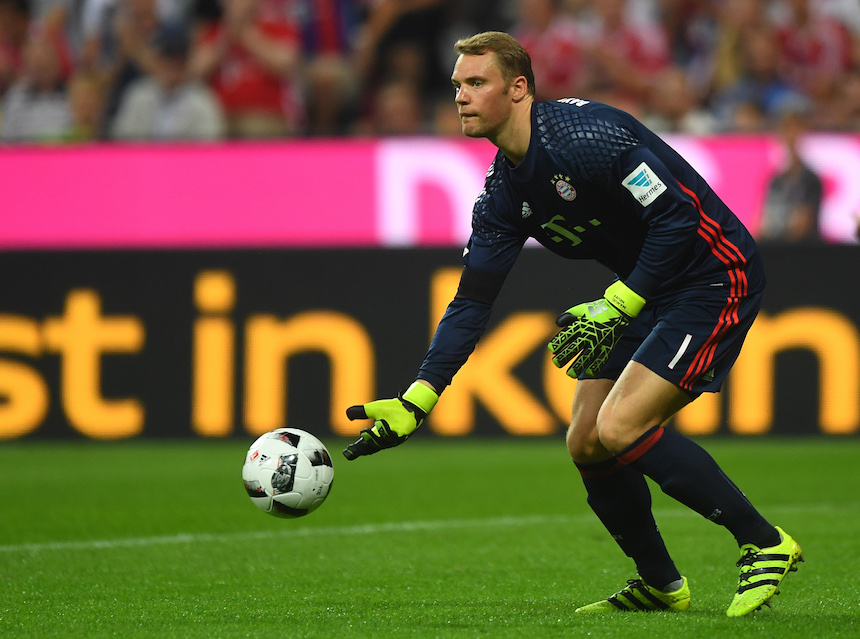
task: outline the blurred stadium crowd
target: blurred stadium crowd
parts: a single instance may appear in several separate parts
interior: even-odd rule
[[[450,83],[454,40],[482,30],[505,30],[518,37],[532,56],[540,99],[574,96],[609,102],[632,112],[656,130],[698,134],[775,131],[785,114],[800,115],[812,130],[860,132],[860,0],[0,0],[0,139],[4,142],[83,142],[101,140],[169,140],[266,139],[302,136],[460,134]]]

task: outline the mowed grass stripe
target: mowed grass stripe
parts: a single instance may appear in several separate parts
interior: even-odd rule
[[[215,534],[201,533],[93,540],[63,541],[0,545],[0,553],[37,552],[47,551],[107,549],[169,545],[230,542],[237,541],[261,541],[273,539],[331,536],[361,536],[395,532],[438,531],[480,528],[589,523],[594,519],[594,515],[588,513],[576,515],[513,516],[475,519],[412,521],[391,522],[348,526],[287,528],[279,530],[249,531]],[[817,503],[769,508],[770,513],[781,515],[808,514],[823,514],[846,510],[846,506]],[[674,509],[655,509],[655,517],[659,519],[673,517],[699,517],[690,510]],[[855,504],[847,509],[860,510],[860,504]]]

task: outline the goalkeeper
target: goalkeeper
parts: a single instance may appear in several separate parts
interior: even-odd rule
[[[499,148],[473,209],[472,229],[458,291],[439,324],[417,378],[400,396],[348,408],[348,418],[372,420],[344,453],[349,460],[403,443],[421,424],[473,350],[488,321],[495,298],[528,237],[564,258],[597,260],[617,275],[598,300],[574,304],[557,318],[560,330],[548,345],[553,362],[577,380],[567,441],[568,449],[584,483],[591,508],[636,567],[638,576],[608,598],[577,608],[576,613],[607,613],[646,610],[687,610],[691,604],[690,588],[668,553],[653,517],[647,476],[667,494],[714,523],[725,527],[736,538],[740,551],[738,586],[726,613],[740,617],[769,604],[787,573],[802,559],[800,548],[788,534],[766,521],[701,446],[662,425],[702,392],[718,392],[760,307],[765,280],[761,259],[751,235],[696,171],[682,157],[630,115],[604,104],[578,99],[537,102],[529,54],[509,35],[490,31],[458,41],[452,81],[464,135],[487,138]],[[576,276],[561,269],[535,284],[565,293],[565,279]]]

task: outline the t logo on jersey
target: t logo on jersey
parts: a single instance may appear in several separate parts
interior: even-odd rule
[[[643,207],[650,205],[654,200],[667,190],[666,186],[646,163],[644,161],[627,176],[622,181],[624,187],[628,189]]]

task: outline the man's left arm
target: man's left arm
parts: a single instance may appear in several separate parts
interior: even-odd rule
[[[597,376],[626,328],[642,309],[661,284],[675,274],[696,236],[699,225],[699,212],[695,205],[695,193],[682,185],[656,156],[645,147],[638,146],[620,155],[611,174],[609,189],[621,192],[620,205],[633,212],[647,224],[647,233],[635,267],[625,279],[614,282],[605,292],[603,298],[572,307],[557,317],[556,324],[562,328],[548,345],[554,364],[560,368],[568,365],[567,374],[575,379],[584,373],[592,377]]]
[[[615,182],[609,186],[619,191],[623,205],[634,212],[647,225],[647,232],[635,266],[632,271],[624,280],[626,285],[646,300],[652,298],[662,284],[677,274],[685,257],[689,258],[692,245],[696,240],[704,212],[695,191],[701,178],[690,169],[683,177],[677,176],[652,152],[644,146],[639,146],[621,155],[617,162],[611,179]],[[691,183],[683,184],[684,179]]]

